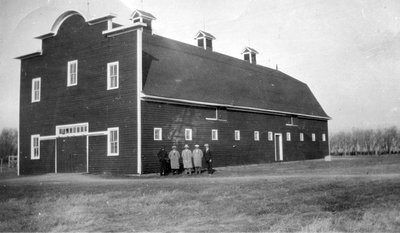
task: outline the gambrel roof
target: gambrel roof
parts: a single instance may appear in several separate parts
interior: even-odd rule
[[[159,36],[143,33],[143,51],[144,55],[143,62],[144,96],[150,96],[166,98],[177,100],[207,103],[214,105],[252,109],[265,110],[270,112],[309,116],[317,118],[329,119],[307,85],[279,71],[254,64],[238,59]]]

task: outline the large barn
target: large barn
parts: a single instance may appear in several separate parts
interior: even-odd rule
[[[195,37],[196,45],[190,45],[160,36],[152,33],[153,15],[139,10],[134,11],[131,16],[132,24],[123,26],[113,22],[114,14],[94,19],[88,19],[80,12],[71,10],[60,15],[48,33],[37,38],[42,40],[42,49],[38,52],[18,57],[21,61],[20,103],[19,174],[77,172],[97,173],[104,172],[134,174],[150,173],[158,170],[157,152],[162,145],[168,149],[175,144],[180,151],[186,143],[193,149],[194,145],[209,143],[214,155],[214,166],[235,165],[323,158],[328,152],[328,117],[307,85],[277,70],[261,66],[256,64],[257,51],[249,47],[242,49],[243,60],[235,58],[213,51],[212,41],[216,38],[211,34],[200,30]]]

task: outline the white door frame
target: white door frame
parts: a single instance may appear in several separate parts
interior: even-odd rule
[[[283,161],[283,144],[282,133],[275,133],[274,136],[275,155],[275,161]],[[279,136],[279,158],[276,156],[278,156],[277,149],[277,136]]]

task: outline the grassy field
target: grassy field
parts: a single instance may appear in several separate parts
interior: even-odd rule
[[[318,232],[400,232],[400,156],[334,158],[332,162],[326,162],[322,160],[217,168],[217,172],[211,177],[205,174],[195,177],[177,176],[159,177],[153,174],[140,177],[109,177],[74,174],[53,174],[13,178],[9,176],[0,179],[0,231],[170,231],[201,231],[212,232],[219,231]]]

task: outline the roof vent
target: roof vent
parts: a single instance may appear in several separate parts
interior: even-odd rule
[[[209,33],[203,31],[199,31],[196,35],[194,39],[196,39],[198,43],[198,47],[200,47],[207,50],[212,50],[212,40],[217,39],[214,36]]]
[[[243,57],[244,55],[244,60],[249,62],[253,64],[256,64],[256,54],[258,54],[258,52],[254,49],[249,47],[245,47],[242,51]]]
[[[140,10],[136,10],[131,14],[130,21],[131,19],[133,23],[144,23],[148,26],[144,27],[144,29],[147,29],[147,31],[152,32],[152,20],[156,20],[156,18],[151,14]]]

